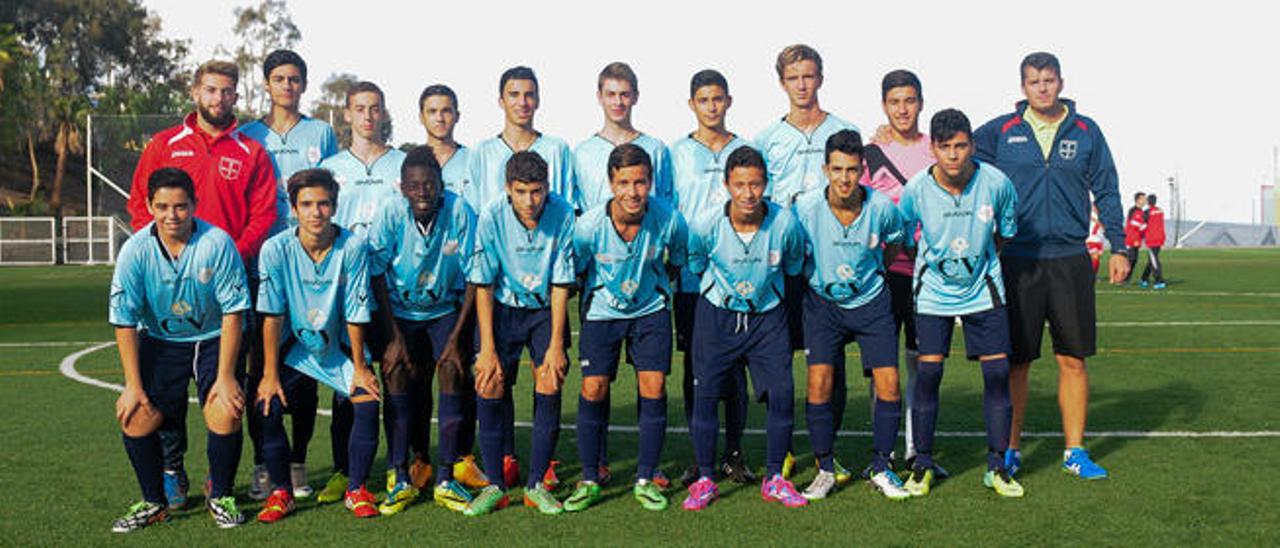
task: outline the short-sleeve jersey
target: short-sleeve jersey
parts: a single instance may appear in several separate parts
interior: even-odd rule
[[[770,200],[789,207],[800,194],[826,186],[827,180],[823,171],[826,142],[830,136],[844,129],[859,130],[856,126],[832,114],[828,113],[822,122],[810,132],[806,134],[790,123],[783,117],[764,130],[754,141],[765,158],[768,174],[768,187],[765,194]]]
[[[900,244],[903,236],[902,223],[895,205],[883,194],[862,186],[865,193],[860,213],[848,226],[842,224],[829,205],[826,191],[812,192],[801,197],[793,209],[805,233],[806,252],[805,277],[812,291],[822,298],[846,309],[859,307],[875,298],[885,288],[882,244]]]
[[[665,265],[680,267],[686,264],[687,229],[682,217],[664,199],[650,198],[638,232],[630,242],[624,241],[616,230],[609,210],[611,199],[584,213],[575,223],[574,251],[577,270],[586,274],[583,296],[587,320],[634,319],[662,310],[672,301],[672,294]]]
[[[791,211],[771,202],[763,202],[767,212],[756,233],[747,240],[733,228],[729,215],[730,204],[703,212],[690,227],[689,268],[701,276],[701,294],[715,306],[736,312],[761,313],[778,306],[784,299],[785,276],[799,276],[803,271],[804,251],[802,230]]]
[[[458,311],[465,291],[467,264],[474,246],[476,215],[460,196],[446,190],[440,198],[441,203],[433,220],[426,226],[416,220],[408,202],[401,198],[394,207],[384,208],[371,226],[368,239],[370,254],[370,276],[385,276],[393,314],[398,318],[417,321],[431,320]]]
[[[380,208],[390,205],[388,198],[401,197],[400,187],[401,167],[406,154],[396,148],[390,148],[371,163],[367,165],[347,149],[323,161],[321,167],[331,170],[340,186],[337,206],[332,222],[363,236]]]
[[[579,211],[587,211],[606,201],[612,197],[607,166],[609,156],[617,145],[596,134],[579,144],[574,150],[576,193],[578,201],[575,205]],[[670,201],[672,194],[672,167],[667,147],[660,140],[642,133],[629,142],[644,149],[650,158],[653,195]]]
[[[572,205],[557,195],[549,194],[538,222],[533,229],[528,229],[519,220],[508,199],[493,200],[483,209],[479,216],[474,247],[467,279],[469,283],[492,286],[496,300],[509,307],[529,309],[541,309],[550,307],[551,286],[574,284],[576,271],[573,250],[573,230],[575,218]]]
[[[719,208],[729,197],[725,185],[725,165],[730,154],[738,148],[750,144],[736,135],[717,153],[690,135],[674,143],[670,149],[673,169],[673,201],[684,218],[689,222],[708,209]],[[683,268],[678,283],[678,292],[695,293],[699,290],[700,277]]]
[[[476,211],[483,211],[490,203],[505,198],[506,164],[515,153],[500,134],[481,142],[468,156],[468,177],[462,195]],[[547,163],[550,192],[558,195],[570,204],[576,204],[573,154],[566,142],[556,137],[539,134],[528,150],[536,153]]]

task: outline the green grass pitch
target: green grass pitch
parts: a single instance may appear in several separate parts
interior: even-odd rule
[[[636,435],[613,432],[609,440],[616,481],[605,490],[606,502],[582,514],[546,517],[517,505],[484,518],[468,518],[422,502],[396,516],[356,521],[342,506],[301,502],[298,512],[279,524],[217,531],[194,496],[195,509],[179,512],[171,522],[128,535],[112,535],[108,527],[139,495],[113,416],[114,392],[74,382],[57,371],[65,355],[112,338],[105,312],[109,267],[0,268],[0,397],[5,409],[0,429],[0,545],[361,545],[411,542],[435,545],[746,545],[1233,545],[1272,546],[1280,544],[1280,496],[1270,483],[1280,444],[1280,366],[1280,250],[1167,250],[1165,256],[1171,285],[1161,292],[1099,284],[1099,354],[1089,362],[1092,394],[1089,429],[1088,446],[1113,479],[1089,483],[1059,473],[1061,437],[1033,437],[1024,444],[1026,499],[1002,500],[980,486],[985,442],[980,437],[941,437],[936,459],[955,474],[927,497],[894,504],[857,481],[828,499],[794,511],[760,501],[757,488],[723,483],[723,499],[697,515],[677,508],[684,492],[672,490],[673,507],[662,513],[644,512],[631,497],[627,479],[634,473]],[[981,377],[973,364],[952,358],[943,382],[940,432],[981,432]],[[1058,430],[1055,365],[1043,358],[1033,368],[1027,431],[1053,434]],[[82,374],[109,382],[121,382],[114,347],[84,355],[75,365]],[[614,424],[635,425],[634,376],[623,368],[614,387]],[[328,418],[320,417],[308,462],[313,485],[323,483],[329,468]],[[869,430],[866,380],[852,376],[845,430]],[[200,414],[192,409],[187,467],[196,484],[207,470]],[[674,476],[692,457],[687,433],[668,433],[662,468]],[[574,432],[565,429],[557,451],[566,485],[579,479]],[[841,461],[861,467],[868,457],[870,438],[846,435],[836,442]],[[684,427],[677,354],[668,387],[671,427]],[[243,510],[252,516],[259,506],[246,498],[250,450],[247,442],[236,486]],[[814,472],[806,437],[797,435],[794,446],[801,453],[797,484],[803,488]],[[564,423],[575,422],[578,373],[571,370],[564,395]],[[516,392],[518,419],[529,420],[532,397],[526,368]],[[803,429],[803,357],[796,355],[797,429]],[[763,436],[749,434],[746,447],[753,465],[763,462]],[[517,429],[518,452],[527,456],[529,429]],[[753,406],[749,427],[763,428],[763,408]],[[1255,433],[1251,437],[1191,436],[1208,432]],[[380,453],[371,484],[378,484],[383,468]]]

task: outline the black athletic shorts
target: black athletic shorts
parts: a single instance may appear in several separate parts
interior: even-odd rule
[[[913,277],[889,271],[885,277],[888,290],[892,300],[892,310],[896,329],[901,329],[902,340],[907,350],[917,350],[918,346],[915,319],[913,287]]]
[[[1044,326],[1048,321],[1053,353],[1086,359],[1096,353],[1095,275],[1088,254],[1046,259],[1006,256],[1001,257],[1008,306],[1013,363],[1028,363],[1040,357]]]

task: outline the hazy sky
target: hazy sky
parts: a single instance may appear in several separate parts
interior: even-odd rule
[[[1076,100],[1081,112],[1095,119],[1106,135],[1118,165],[1123,196],[1142,190],[1168,197],[1167,177],[1178,175],[1189,218],[1247,222],[1258,217],[1260,186],[1272,178],[1273,148],[1280,145],[1280,50],[1274,37],[1280,10],[1269,3],[1228,1],[1169,7],[1123,2],[1032,3],[1028,2],[941,3],[781,2],[761,4],[723,1],[571,2],[487,2],[451,1],[416,3],[364,0],[357,2],[292,1],[289,8],[304,37],[296,48],[309,63],[312,99],[319,95],[319,85],[332,73],[347,72],[378,83],[386,93],[395,128],[394,143],[425,140],[416,112],[416,97],[427,84],[446,83],[459,92],[462,117],[456,136],[468,145],[501,131],[497,78],[504,69],[522,63],[537,70],[543,94],[536,127],[575,144],[599,129],[602,118],[595,96],[595,76],[609,61],[626,60],[639,74],[640,99],[633,118],[637,128],[671,143],[696,127],[687,105],[689,77],[700,68],[716,68],[727,75],[735,102],[728,118],[729,129],[750,138],[786,112],[787,102],[772,67],[778,50],[800,41],[816,47],[824,57],[826,80],[820,94],[823,107],[870,132],[884,121],[879,99],[879,79],[889,70],[908,67],[922,77],[925,99],[922,130],[934,111],[953,106],[967,113],[975,126],[1009,110],[1020,97],[1018,62],[1029,51],[1049,50],[1063,63],[1064,97]],[[145,0],[163,20],[165,35],[191,39],[195,59],[210,57],[216,45],[232,45],[233,8],[251,3],[245,0]]]

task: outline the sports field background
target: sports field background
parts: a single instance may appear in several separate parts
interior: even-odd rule
[[[927,497],[896,503],[882,498],[864,483],[854,482],[828,499],[794,511],[760,501],[757,487],[721,483],[723,499],[699,514],[678,509],[684,490],[672,490],[672,507],[663,513],[646,512],[631,498],[629,479],[634,474],[636,434],[614,431],[609,442],[615,478],[602,504],[578,515],[544,516],[518,505],[483,518],[465,518],[423,501],[394,517],[357,520],[339,504],[300,503],[299,512],[276,525],[249,524],[230,531],[217,530],[203,510],[200,495],[169,523],[127,535],[112,535],[109,524],[140,497],[114,418],[115,392],[75,382],[57,371],[66,356],[113,337],[105,318],[110,267],[0,268],[0,399],[6,411],[0,421],[0,545],[224,545],[254,543],[324,546],[414,543],[428,545],[794,545],[1079,545],[1083,546],[1220,545],[1280,545],[1274,469],[1280,442],[1280,250],[1165,250],[1169,289],[1160,292],[1099,284],[1099,355],[1090,361],[1092,391],[1089,425],[1087,444],[1095,459],[1110,470],[1113,479],[1089,483],[1060,474],[1061,443],[1056,402],[1056,364],[1043,359],[1034,365],[1027,431],[1051,434],[1024,442],[1026,499],[1002,500],[981,486],[985,446],[983,437],[941,436],[935,458],[954,474]],[[981,432],[981,377],[974,365],[952,358],[943,382],[940,432]],[[118,384],[122,378],[114,346],[81,356],[74,367],[89,377]],[[320,417],[310,449],[309,472],[316,488],[329,476],[328,417]],[[614,424],[635,425],[634,376],[623,368],[614,387]],[[195,486],[207,471],[201,415],[192,406],[187,467]],[[869,431],[866,380],[852,376],[845,430]],[[673,477],[692,459],[687,433],[669,432],[662,467]],[[564,496],[579,477],[574,433],[566,428],[558,448]],[[842,462],[860,468],[868,460],[869,437],[843,436],[836,447]],[[668,386],[670,426],[683,427],[679,354]],[[248,440],[235,487],[243,510],[251,517],[259,507],[245,496],[251,465]],[[796,436],[801,489],[814,474],[807,437]],[[563,422],[573,424],[580,376],[573,370],[565,389]],[[517,392],[517,420],[530,418],[531,389],[525,368]],[[803,361],[797,353],[797,430],[804,429]],[[747,435],[748,461],[758,467],[763,463],[763,435]],[[380,496],[383,466],[381,449],[369,485]],[[527,459],[529,429],[517,429],[518,452]],[[753,405],[749,428],[763,428],[763,409]]]

